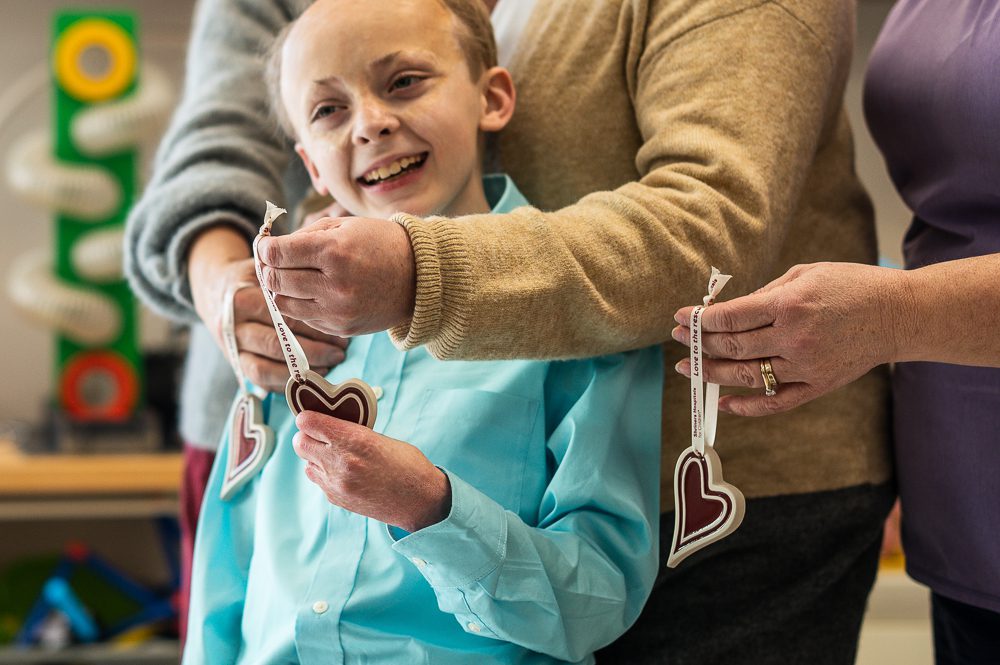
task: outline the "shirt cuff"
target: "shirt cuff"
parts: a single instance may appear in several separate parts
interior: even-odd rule
[[[410,322],[390,329],[389,334],[395,345],[401,350],[408,350],[426,344],[431,354],[440,359],[448,358],[461,343],[468,327],[467,308],[471,293],[470,271],[471,267],[465,240],[455,220],[440,217],[420,218],[400,212],[391,218],[403,226],[408,233],[413,250],[416,269],[416,287],[414,313]]]
[[[445,469],[451,486],[452,503],[449,515],[442,521],[401,538],[392,545],[394,550],[410,559],[433,588],[450,588],[463,587],[482,579],[497,568],[506,556],[507,536],[507,521],[505,509],[486,495]],[[402,532],[390,530],[390,536],[396,538]]]

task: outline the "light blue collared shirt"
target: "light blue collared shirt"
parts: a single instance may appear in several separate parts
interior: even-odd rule
[[[218,499],[229,445],[224,438],[206,493],[196,540],[185,665],[302,663],[457,664],[593,662],[593,651],[615,639],[635,620],[652,587],[657,568],[662,357],[659,347],[579,361],[441,362],[422,348],[403,353],[383,333],[352,339],[345,361],[327,376],[334,383],[356,376],[381,389],[375,431],[417,446],[450,477],[453,504],[446,520],[411,534],[334,506],[305,475],[305,463],[293,451],[294,420],[282,395],[268,398],[268,421],[276,434],[277,448],[265,468],[228,503]],[[494,212],[505,212],[526,203],[509,178],[494,175],[485,182]]]

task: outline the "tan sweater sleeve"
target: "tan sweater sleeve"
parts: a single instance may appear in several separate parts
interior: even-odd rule
[[[778,257],[817,146],[839,113],[846,59],[841,56],[845,44],[831,45],[784,7],[772,2],[747,3],[733,12],[692,22],[678,35],[676,3],[637,3],[622,15],[633,22],[623,54],[622,81],[631,98],[635,117],[620,119],[584,116],[578,122],[601,122],[641,136],[634,156],[638,181],[585,196],[577,203],[549,213],[526,207],[505,215],[479,215],[451,220],[410,218],[405,224],[413,244],[417,265],[416,309],[411,324],[390,331],[398,345],[407,348],[423,344],[438,358],[564,358],[616,352],[668,340],[676,307],[697,302],[705,288],[711,264],[735,276],[731,296],[754,289],[778,272]],[[559,186],[560,163],[555,162],[550,186]],[[567,168],[602,168],[599,162],[571,165]],[[547,75],[527,69],[521,77]]]

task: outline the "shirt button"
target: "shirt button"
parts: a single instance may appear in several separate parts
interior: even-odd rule
[[[423,568],[426,567],[427,563],[426,561],[418,557],[414,557],[410,560],[419,568]]]
[[[373,392],[375,396],[376,400],[382,399],[384,392],[381,386],[374,386],[373,388]]]
[[[469,622],[467,625],[468,630],[474,633],[479,633],[483,630],[480,625],[474,622]]]
[[[317,614],[322,614],[326,612],[329,608],[328,602],[323,601],[316,601],[312,607],[313,611]]]

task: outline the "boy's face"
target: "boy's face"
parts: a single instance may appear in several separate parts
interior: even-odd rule
[[[442,214],[451,216],[484,211],[478,147],[482,120],[487,111],[482,83],[472,80],[465,56],[459,45],[453,16],[436,0],[322,0],[311,6],[289,33],[282,53],[281,100],[298,138],[296,148],[310,172],[317,191],[330,194],[352,214],[384,218],[401,211],[417,215]]]

